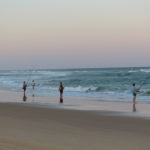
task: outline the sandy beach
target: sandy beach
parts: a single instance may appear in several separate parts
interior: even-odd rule
[[[58,0],[0,0],[0,104],[0,150],[150,150],[150,0]]]
[[[3,150],[68,150],[108,150],[150,150],[150,120],[136,117],[120,116],[115,115],[115,113],[111,113],[106,111],[92,111],[70,110],[58,108],[44,108],[30,105],[30,107],[28,103],[12,103],[10,102],[6,103],[0,103],[0,149]],[[11,92],[8,96],[9,99],[14,98],[15,93]],[[8,98],[7,97],[1,97],[1,99]],[[3,93],[1,90],[1,95]]]

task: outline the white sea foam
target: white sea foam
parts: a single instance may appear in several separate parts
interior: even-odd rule
[[[79,86],[75,87],[65,87],[65,91],[79,92],[84,92],[90,88]]]
[[[55,71],[57,72],[53,71],[35,71],[34,73],[36,74],[43,75],[51,77],[64,76],[66,76],[70,74],[70,72],[61,72],[57,71],[59,72]]]
[[[97,97],[104,97],[127,98],[131,98],[131,92],[130,90],[131,84],[135,79],[135,82],[139,82],[139,83],[143,81],[143,77],[147,79],[147,84],[142,87],[142,89],[145,88],[145,90],[149,90],[150,82],[149,76],[150,68],[114,68],[116,69],[111,68],[111,69],[91,69],[86,70],[84,69],[58,70],[24,70],[18,71],[14,70],[8,71],[0,71],[0,88],[7,88],[16,90],[21,88],[23,81],[27,81],[28,82],[28,86],[27,91],[30,92],[32,87],[31,86],[31,81],[34,79],[36,83],[36,90],[39,95],[42,93],[47,94],[49,95],[54,93],[58,95],[58,90],[59,82],[62,81],[65,87],[64,92],[65,94],[70,96]],[[142,94],[137,97],[143,99],[149,94],[147,92],[146,94]],[[134,72],[138,72],[140,73],[135,76]]]
[[[127,71],[130,73],[139,72],[137,70],[131,70]]]
[[[141,72],[150,73],[150,69],[140,69]]]

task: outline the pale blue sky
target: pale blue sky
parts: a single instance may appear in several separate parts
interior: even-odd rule
[[[53,1],[49,0],[0,0],[0,52],[1,52],[0,59],[0,69],[49,68],[67,68],[90,67],[116,67],[139,66],[150,66],[150,46],[149,42],[150,36],[150,0],[57,0]]]

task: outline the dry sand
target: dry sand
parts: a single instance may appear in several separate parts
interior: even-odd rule
[[[82,111],[45,108],[30,107],[23,104],[10,104],[0,103],[0,150],[150,150],[150,120],[139,118],[115,116],[110,116],[100,112],[99,113],[93,112]]]

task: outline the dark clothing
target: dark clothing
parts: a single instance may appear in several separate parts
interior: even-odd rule
[[[27,86],[28,85],[24,84],[22,89],[25,91],[26,91]]]
[[[64,88],[61,84],[59,88],[60,93],[63,93]]]
[[[60,103],[63,103],[63,93],[64,87],[61,83],[59,87],[60,95]]]
[[[63,89],[58,90],[61,92],[59,93],[63,93]]]
[[[136,93],[132,93],[134,94],[132,95],[136,97],[137,94]]]

